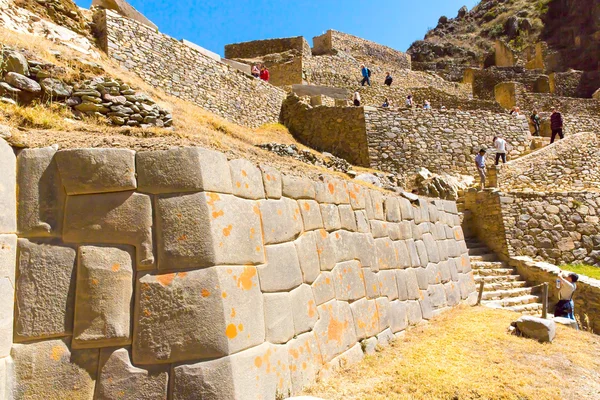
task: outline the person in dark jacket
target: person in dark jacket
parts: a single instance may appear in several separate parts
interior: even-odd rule
[[[385,85],[390,86],[392,85],[393,79],[389,72],[387,74],[386,72],[386,77],[384,83]]]
[[[551,121],[551,128],[552,132],[551,143],[553,143],[557,134],[559,135],[560,139],[564,139],[563,126],[563,118],[560,112],[558,112],[556,108],[552,108]]]

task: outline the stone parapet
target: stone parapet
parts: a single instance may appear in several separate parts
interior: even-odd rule
[[[94,17],[96,34],[100,45],[108,55],[126,69],[135,72],[150,85],[161,88],[168,94],[196,104],[213,113],[240,125],[256,127],[266,123],[277,122],[282,102],[285,96],[284,91],[258,79],[249,76],[235,68],[223,63],[188,45],[176,40],[132,19],[125,18],[109,10],[99,10]]]
[[[272,54],[281,53],[289,51],[293,51],[296,55],[311,56],[312,54],[310,46],[306,40],[301,36],[296,37],[259,40],[233,44],[229,44],[225,46],[225,58],[232,59],[238,59],[236,58],[246,59],[260,57]]]
[[[1,161],[18,173],[1,174],[0,189],[16,198],[16,186],[27,184],[24,194],[38,215],[22,226],[48,229],[27,229],[17,238],[14,201],[0,208],[0,221],[8,221],[0,230],[0,380],[11,383],[15,398],[81,398],[103,397],[188,399],[209,391],[213,399],[276,399],[297,394],[320,375],[363,358],[360,341],[387,343],[393,335],[461,302],[475,302],[475,286],[455,202],[422,198],[406,198],[326,176],[317,181],[279,173],[276,169],[241,159],[229,160],[221,153],[192,147],[151,152],[105,149],[29,149],[18,163],[11,148],[0,138]]]

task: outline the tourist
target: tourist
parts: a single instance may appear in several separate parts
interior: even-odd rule
[[[520,115],[520,108],[515,106],[515,107],[512,108],[510,112],[510,115],[513,115],[517,117]]]
[[[261,68],[260,75],[260,79],[264,81],[268,82],[270,78],[270,74],[268,69],[263,65]]]
[[[388,108],[389,106],[389,102],[388,98],[385,98],[384,103],[382,105],[383,108]]]
[[[252,68],[252,70],[251,75],[256,78],[259,78],[260,76],[260,71],[257,65],[254,65]]]
[[[573,296],[576,289],[576,283],[579,277],[576,273],[570,272],[560,271],[557,280],[557,287],[559,290],[559,300],[555,307],[554,313],[555,317],[564,317],[575,321],[574,312],[574,307]]]
[[[386,73],[386,77],[384,83],[384,84],[388,86],[391,86],[393,79],[389,72]]]
[[[481,190],[485,189],[486,173],[485,165],[486,157],[485,159],[486,151],[484,148],[480,149],[479,153],[475,158],[475,164],[481,180]]]
[[[500,164],[498,163],[501,157],[504,165],[506,162],[506,150],[507,142],[503,139],[499,137],[494,137],[493,140],[493,144],[496,150],[495,166],[496,165]]]
[[[563,118],[560,112],[558,112],[556,108],[553,107],[551,117],[551,129],[552,133],[551,140],[551,144],[554,143],[556,135],[559,135],[560,139],[564,139],[563,128]]]
[[[353,101],[355,106],[359,107],[361,104],[361,99],[360,95],[358,91],[355,91],[354,95],[353,96]]]
[[[367,86],[371,86],[370,80],[371,72],[363,63],[361,66],[361,73],[363,78],[361,84],[363,87],[366,82],[369,85]]]
[[[532,112],[532,116],[531,114],[530,119],[534,127],[535,132],[534,132],[533,136],[540,136],[540,127],[541,121],[540,117],[537,112],[537,110],[535,110]]]
[[[425,110],[431,110],[431,106],[429,101],[427,100],[425,100],[423,108]]]
[[[406,106],[410,108],[412,108],[413,104],[413,102],[412,95],[408,95],[406,101]]]

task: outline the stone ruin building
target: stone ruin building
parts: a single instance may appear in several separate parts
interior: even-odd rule
[[[583,262],[600,267],[600,99],[590,71],[557,71],[545,44],[537,43],[522,55],[497,42],[494,65],[464,69],[462,82],[447,80],[437,73],[413,70],[410,55],[333,29],[313,39],[312,48],[304,37],[262,40],[225,46],[225,59],[193,43],[164,35],[125,2],[94,1],[93,29],[100,47],[110,58],[155,87],[249,129],[276,122],[284,124],[299,142],[357,165],[397,176],[408,184],[415,168],[425,168],[438,177],[431,182],[432,198],[399,190],[387,192],[326,174],[318,180],[290,175],[266,164],[258,165],[208,149],[185,147],[153,152],[111,148],[57,149],[53,147],[17,149],[0,140],[0,399],[58,398],[81,399],[278,399],[300,394],[304,387],[388,344],[404,330],[461,303],[476,304],[478,285],[483,282],[483,303],[533,315],[541,311],[541,299],[533,284],[554,279],[552,264]],[[476,175],[473,158],[480,147],[490,148],[493,136],[503,136],[511,146],[509,163],[498,168],[489,165],[491,189],[461,189],[440,198],[442,175]],[[585,278],[581,280],[576,311],[594,316],[600,311],[600,282]],[[567,138],[549,146],[548,115],[553,106],[564,113]],[[542,137],[533,137],[527,115],[535,107],[543,117]],[[250,67],[262,63],[272,71],[270,83],[250,77]],[[361,63],[373,71],[371,87],[359,87]],[[409,93],[418,105],[429,99],[433,110],[403,107]],[[361,91],[363,107],[349,106],[353,90]],[[387,71],[395,78],[392,87],[382,85]],[[516,105],[525,112],[518,118],[507,113]],[[600,329],[600,320],[596,316],[587,322],[590,328]],[[393,104],[389,109],[379,107],[385,97]],[[166,121],[173,117],[157,112]]]

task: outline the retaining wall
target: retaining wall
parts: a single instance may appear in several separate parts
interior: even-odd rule
[[[560,265],[567,263],[584,263],[600,266],[600,197],[598,190],[574,192],[469,192],[466,196],[466,208],[473,223],[468,227],[473,230],[475,225],[481,225],[477,229],[485,234],[479,237],[489,246],[506,258],[518,256],[529,256],[535,259]]]
[[[197,50],[134,20],[128,19],[108,10],[99,10],[94,16],[96,31],[101,46],[108,55],[126,69],[135,72],[148,83],[163,90],[169,94],[194,103],[211,112],[241,125],[257,127],[265,123],[277,122],[282,102],[285,96],[284,91],[270,84],[249,76],[226,64],[219,62]]]
[[[268,165],[258,167],[245,160],[227,160],[224,154],[199,148],[176,148],[164,151],[136,152],[126,149],[24,149],[17,153],[0,139],[0,294],[0,380],[3,390],[18,399],[42,398],[97,399],[113,398],[176,399],[274,399],[297,394],[320,374],[362,359],[363,352],[388,343],[401,331],[463,300],[474,298],[474,282],[455,202],[421,198],[416,202],[326,177],[317,182],[282,174]]]
[[[271,54],[280,53],[291,51],[298,55],[311,56],[312,52],[309,43],[301,36],[296,37],[271,39],[253,41],[241,43],[231,44],[225,46],[225,58],[231,59],[242,58],[242,59],[259,57]]]

